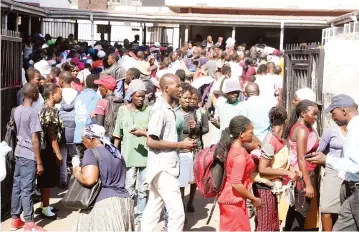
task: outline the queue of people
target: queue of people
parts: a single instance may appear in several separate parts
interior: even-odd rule
[[[246,50],[246,44],[236,47],[233,39],[229,40],[226,47],[222,37],[216,44],[209,35],[207,40],[197,46],[189,42],[176,51],[162,48],[159,42],[150,47],[135,45],[131,47],[98,42],[94,47],[61,38],[52,43],[38,35],[34,39],[31,53],[27,42],[24,48],[24,64],[26,79],[18,93],[18,105],[14,114],[18,141],[14,153],[16,157],[12,202],[12,230],[23,228],[27,231],[45,231],[34,222],[35,211],[32,196],[36,187],[40,189],[41,206],[38,212],[43,218],[57,220],[57,209],[50,205],[51,188],[68,189],[68,178],[70,174],[82,185],[90,187],[101,179],[102,187],[92,208],[80,210],[79,216],[74,226],[74,231],[154,231],[164,209],[165,221],[164,231],[182,231],[187,221],[188,214],[197,211],[194,199],[197,187],[194,177],[193,161],[200,150],[204,148],[203,136],[211,131],[216,153],[225,157],[225,175],[223,188],[217,198],[220,209],[220,231],[275,231],[280,230],[281,222],[285,220],[284,230],[293,231],[317,228],[317,221],[310,223],[312,210],[317,218],[318,206],[318,165],[325,165],[324,190],[321,201],[322,225],[325,230],[358,229],[356,208],[358,163],[354,153],[357,149],[357,105],[348,95],[334,97],[328,111],[338,125],[325,131],[320,139],[316,129],[317,116],[319,111],[314,92],[308,88],[297,90],[293,103],[294,108],[289,117],[282,101],[283,82],[280,65],[267,60],[267,56],[280,58],[277,50],[268,53],[263,45]],[[251,228],[248,205],[255,207],[255,228]],[[289,189],[295,194],[290,205],[283,201]],[[190,187],[189,201],[184,203],[185,187]],[[24,212],[24,222],[19,216]],[[344,195],[340,188],[347,190]]]

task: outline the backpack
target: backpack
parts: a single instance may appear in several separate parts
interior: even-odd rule
[[[106,131],[106,135],[112,142],[113,138],[113,133],[115,129],[118,112],[120,106],[124,104],[124,101],[122,97],[116,97],[116,96],[112,94],[113,95],[107,95],[105,99],[109,100],[109,104],[107,114],[105,115],[104,126],[104,127]]]
[[[215,197],[219,194],[222,189],[222,187],[224,176],[224,163],[220,161],[214,156],[214,152],[217,146],[213,145],[209,147],[207,147],[199,152],[194,161],[194,174],[195,180],[201,195],[207,198]]]
[[[13,183],[13,179],[15,167],[15,150],[17,143],[17,131],[15,122],[14,118],[14,114],[15,108],[13,108],[11,112],[11,116],[9,121],[6,126],[7,130],[5,136],[5,140],[12,150],[6,155],[5,163],[6,161],[6,172],[7,174],[5,178],[1,183],[1,219],[2,221],[10,217],[11,205],[11,198]]]
[[[200,192],[203,197],[207,198],[216,197],[208,219],[206,224],[208,225],[210,221],[213,214],[217,199],[218,196],[224,186],[225,170],[225,162],[220,161],[214,154],[216,147],[214,144],[209,147],[207,147],[199,152],[194,161],[194,175],[195,181]]]

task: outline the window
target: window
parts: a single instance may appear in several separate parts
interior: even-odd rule
[[[108,31],[108,25],[104,24],[106,25],[101,24],[97,24],[97,33],[107,33]]]
[[[132,0],[132,5],[142,5],[142,0]]]

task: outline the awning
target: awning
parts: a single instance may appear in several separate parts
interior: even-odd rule
[[[279,27],[282,22],[284,22],[285,27],[290,27],[321,28],[325,28],[329,26],[328,21],[334,17],[299,16],[287,16],[265,15],[242,15],[208,14],[175,13],[174,12],[166,13],[140,13],[120,12],[116,11],[112,12],[106,11],[97,11],[70,9],[61,9],[47,8],[49,11],[48,17],[62,19],[88,19],[110,21],[126,21],[144,23],[166,23],[186,25],[226,26],[257,27]]]
[[[1,0],[1,7],[2,11],[4,9],[8,10],[12,12],[21,13],[28,15],[36,16],[41,17],[47,17],[49,12],[47,9],[40,7],[30,5],[10,0]]]

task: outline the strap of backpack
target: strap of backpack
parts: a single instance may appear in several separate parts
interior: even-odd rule
[[[206,224],[207,226],[209,224],[214,212],[214,211],[217,201],[219,195],[218,193],[213,203],[213,206],[212,207],[207,221]]]
[[[226,78],[225,76],[221,82],[220,87],[220,91],[223,92],[223,88],[224,82],[226,79]]]

